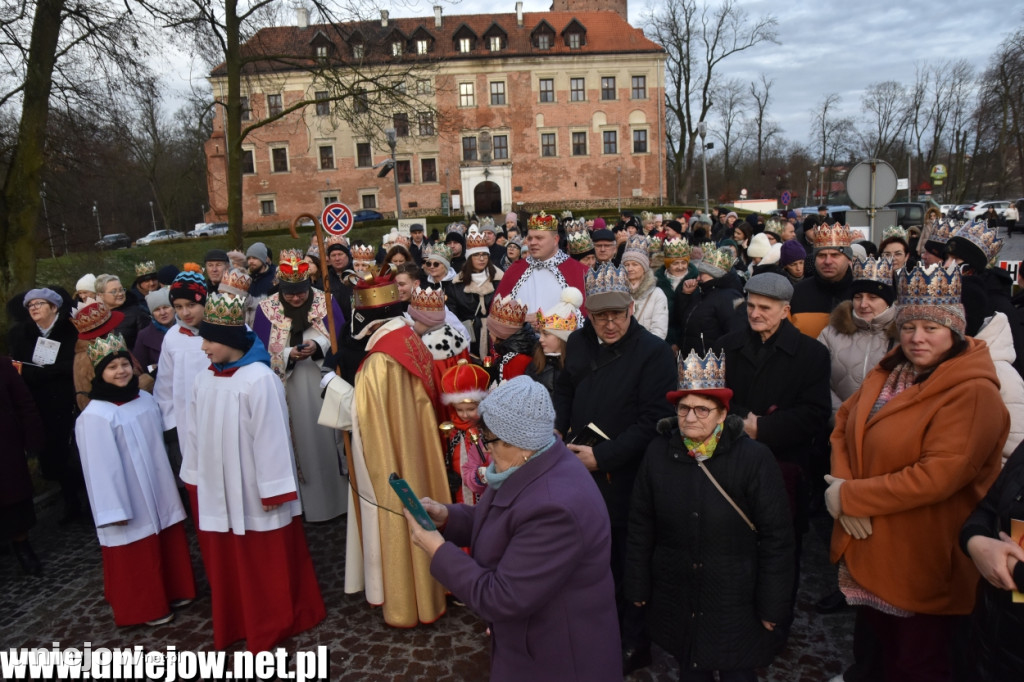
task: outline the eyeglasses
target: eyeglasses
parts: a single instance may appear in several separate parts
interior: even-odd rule
[[[704,406],[691,406],[683,404],[679,404],[677,407],[677,414],[685,419],[690,413],[692,411],[698,419],[703,419],[708,417],[715,408],[711,408]]]
[[[52,305],[47,301],[36,300],[38,301],[32,301],[25,307],[30,310],[44,307],[45,306]]]
[[[109,295],[121,295],[126,293],[126,290],[122,287],[123,288],[111,289],[107,290],[105,293]]]
[[[491,444],[502,441],[497,437],[487,439],[483,439],[479,442],[484,449],[489,451]]]
[[[621,322],[628,316],[628,310],[621,310],[617,311],[595,313],[591,315],[591,319],[600,324],[607,324],[613,322]]]
[[[426,267],[432,267],[430,268],[436,267],[440,267],[442,264],[438,262],[427,262],[423,265]]]

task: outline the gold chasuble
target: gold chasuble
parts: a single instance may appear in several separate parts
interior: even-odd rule
[[[345,591],[349,593],[365,590],[367,602],[381,606],[386,624],[396,627],[409,627],[436,621],[445,611],[445,589],[430,575],[428,555],[412,547],[401,503],[387,481],[393,471],[406,480],[418,497],[428,496],[443,503],[451,502],[433,400],[420,376],[431,377],[432,356],[401,318],[389,321],[372,335],[367,346],[369,352],[355,378],[353,421],[353,472],[360,500],[349,496]],[[358,502],[358,515],[351,507]],[[416,368],[415,375],[407,366]]]

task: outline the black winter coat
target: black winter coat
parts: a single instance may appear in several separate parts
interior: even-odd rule
[[[592,473],[608,507],[612,527],[625,528],[628,522],[629,502],[636,473],[650,440],[654,437],[658,420],[673,413],[665,394],[676,389],[677,377],[676,363],[669,346],[631,319],[625,335],[614,344],[601,344],[590,321],[582,328],[572,333],[568,339],[563,369],[556,379],[553,400],[556,411],[556,429],[566,437],[566,442],[592,422],[611,439],[593,447],[598,469]]]
[[[743,303],[744,296],[742,280],[733,270],[722,277],[701,283],[692,294],[684,294],[681,289],[677,290],[673,304],[672,325],[679,330],[676,338],[672,339],[685,357],[693,349],[702,356],[709,351],[721,352],[720,338],[726,334],[746,328],[746,315]]]
[[[152,320],[144,299],[140,301],[136,293],[129,290],[126,294],[126,302],[115,309],[124,315],[124,318],[114,331],[122,335],[129,349],[134,349],[139,332],[149,326]]]
[[[769,343],[763,358],[757,357],[762,344],[758,335],[749,330],[729,334],[721,340],[726,355],[726,385],[734,392],[729,412],[743,418],[750,412],[759,416],[757,441],[766,444],[780,461],[797,462],[806,469],[812,453],[812,440],[822,432],[831,414],[830,380],[831,362],[827,348],[815,339],[802,334],[787,320],[783,320],[779,329]]]
[[[971,619],[969,650],[977,681],[982,682],[998,682],[1024,679],[1024,651],[1021,647],[1021,635],[1024,631],[1024,605],[1011,603],[1011,593],[996,588],[983,578],[979,581],[978,598]],[[986,496],[966,521],[960,535],[960,545],[965,554],[968,540],[977,534],[997,539],[999,531],[1011,534],[1011,518],[1024,519],[1024,443],[1013,452]],[[1014,569],[1013,578],[1018,590],[1024,590],[1024,562],[1019,562]]]
[[[661,421],[658,436],[650,443],[636,480],[629,522],[625,594],[630,602],[647,602],[646,611],[652,639],[690,670],[731,670],[767,666],[784,643],[786,628],[791,619],[795,543],[780,469],[768,448],[744,435],[741,419],[728,415],[717,449],[704,465],[757,527],[754,533],[687,453],[675,417]],[[778,624],[775,632],[764,629],[761,620]]]

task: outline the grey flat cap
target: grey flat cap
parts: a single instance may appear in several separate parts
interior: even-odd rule
[[[793,295],[794,289],[788,278],[780,274],[771,272],[758,274],[750,278],[744,289],[747,294],[752,293],[783,301],[789,302]]]

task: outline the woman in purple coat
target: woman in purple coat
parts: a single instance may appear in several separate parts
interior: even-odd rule
[[[502,384],[479,404],[482,442],[494,459],[486,471],[487,489],[476,506],[444,505],[424,497],[423,505],[441,532],[423,530],[406,511],[413,542],[431,556],[431,574],[490,625],[492,636],[491,682],[518,681],[598,682],[622,679],[619,635],[610,562],[610,525],[603,499],[584,465],[553,434],[555,412],[545,387],[522,375]],[[470,556],[461,551],[462,546],[472,547]]]

